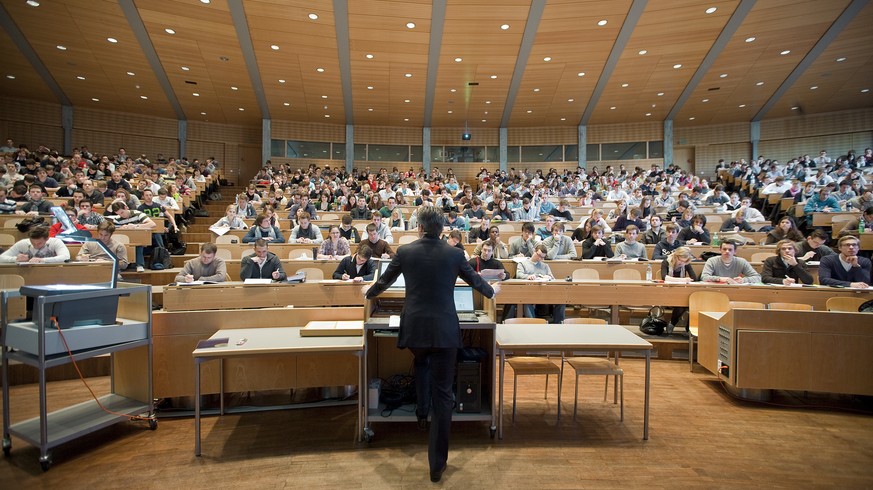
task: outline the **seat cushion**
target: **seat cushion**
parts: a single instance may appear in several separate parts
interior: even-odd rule
[[[514,357],[507,361],[516,375],[551,374],[560,374],[560,367],[550,360],[543,357]]]
[[[601,358],[583,357],[565,359],[566,361],[578,374],[605,375],[623,375],[622,369],[609,360]]]

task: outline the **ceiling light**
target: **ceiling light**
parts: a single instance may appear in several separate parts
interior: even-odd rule
[[[818,86],[812,86],[811,85],[810,90],[814,90],[818,89]]]
[[[410,73],[406,73],[404,76],[407,78],[411,78],[412,76],[412,74]]]
[[[533,92],[539,92],[540,90],[539,88],[535,88],[534,87]]]
[[[868,88],[866,88],[861,90],[861,93],[867,93],[871,90]]]
[[[454,58],[455,63],[456,62],[460,62],[464,60],[463,59],[459,57],[458,57]]]
[[[710,99],[706,98],[701,101],[704,103],[706,103],[710,101]]]
[[[527,110],[526,112],[527,114],[531,114],[533,111],[531,110]]]
[[[241,107],[237,109],[240,111],[244,111],[245,109]]]
[[[332,117],[328,114],[325,114],[324,116],[325,118],[329,118]]]
[[[404,121],[407,122],[409,121],[409,118],[404,118]]]
[[[323,105],[323,109],[326,109],[324,110],[328,109],[328,107],[326,104],[324,107]]]
[[[230,90],[237,91],[238,89],[238,87],[234,86],[229,87],[232,89]]]
[[[113,43],[118,43],[118,41],[117,39],[112,37],[108,37],[107,40],[108,42]]]
[[[711,7],[705,10],[706,15],[707,14],[711,14],[714,13],[717,9],[716,7]]]
[[[657,96],[664,96],[665,93],[663,92],[659,92],[658,91]]]
[[[725,78],[729,75],[725,73],[722,74],[720,74],[720,78]]]
[[[200,94],[198,93],[192,93],[193,96],[198,97],[199,97]]]
[[[746,106],[746,104],[741,104],[737,107],[741,108],[745,108]]]
[[[571,103],[575,101],[575,99],[573,98],[569,98],[567,101]]]
[[[846,61],[847,58],[845,57],[841,57],[836,59],[837,62],[842,62]]]
[[[143,100],[148,100],[148,97],[144,95],[142,95],[139,97]]]
[[[92,98],[91,100],[95,102],[99,102],[99,99],[97,98]]]
[[[625,88],[629,86],[629,84],[628,83],[624,83],[620,86],[623,88]]]
[[[598,26],[605,26],[607,24],[607,20],[604,19],[597,22]]]
[[[790,108],[792,109],[790,110],[799,110],[799,106],[794,106]]]
[[[283,102],[283,105],[286,106],[290,106],[290,103],[288,102]]]
[[[225,62],[229,61],[231,59],[225,56],[220,56],[219,59],[220,61]]]
[[[780,52],[780,55],[786,55],[790,53],[792,51],[788,50],[783,50],[785,51]]]
[[[482,123],[486,123],[487,121],[486,119],[482,119],[481,121]]]
[[[325,69],[321,67],[317,67],[319,68],[316,68],[316,71],[320,73],[322,73],[326,70]]]
[[[368,108],[368,111],[371,112],[375,109],[372,108]]]
[[[374,55],[369,53],[364,56],[368,59],[373,59],[374,57]]]
[[[408,22],[406,25],[406,27],[410,29],[414,29],[416,27],[415,23],[412,22]]]
[[[207,113],[205,112],[201,112],[200,114],[205,116]],[[202,1],[204,0],[200,0]]]
[[[209,4],[211,0],[200,0],[201,3],[205,4]],[[200,113],[203,114],[205,115],[205,113]]]
[[[680,64],[674,64],[673,67],[674,69],[678,69],[682,67],[682,65]]]
[[[583,77],[585,76],[585,72],[580,72],[578,73],[577,74],[578,77]]]
[[[695,120],[695,117],[689,117],[689,120]]]
[[[135,76],[135,73],[130,71],[126,72],[126,74],[130,76]]]
[[[326,95],[322,95],[321,97],[322,99],[326,99],[329,97]]]
[[[645,116],[651,116],[651,113],[645,113]]]
[[[485,103],[486,104],[491,104],[491,101],[490,100],[486,100]]]
[[[493,79],[497,79],[497,75],[491,75],[490,78]]]
[[[57,45],[56,48],[63,51],[67,50],[67,47],[63,45]]]
[[[502,24],[500,27],[501,30],[508,30],[510,27],[510,25],[508,24]]]
[[[372,86],[367,86],[368,91],[369,90],[373,90],[375,88]]]
[[[274,45],[270,45],[270,48],[273,50],[278,50],[280,49],[278,45],[272,44]]]
[[[165,28],[165,32],[171,35],[173,35],[177,32],[176,31],[170,28]]]
[[[645,50],[640,50],[638,54],[640,55],[644,55],[647,54],[647,50],[643,49]]]
[[[762,81],[760,81],[755,84],[758,86],[760,86],[764,84],[764,82]]]
[[[549,62],[553,59],[550,57],[544,57],[543,60],[545,62]]]
[[[284,79],[280,79],[277,81],[281,84],[287,83],[286,82],[286,80]]]
[[[745,42],[748,43],[754,42],[757,39],[754,37],[749,37],[745,39]]]
[[[454,89],[450,89],[451,94],[452,93],[456,93],[456,89],[452,88]]]
[[[651,104],[651,107],[654,108],[656,107],[656,104]]]
[[[409,103],[411,102],[410,99],[405,99],[404,101],[405,103]]]
[[[562,121],[566,121],[566,119],[567,118],[563,117],[559,119]]]
[[[447,112],[448,114],[452,114],[453,112],[452,110],[448,110]]]
[[[315,13],[312,13],[308,14],[309,19],[313,20],[317,20],[318,19],[318,15]]]
[[[87,79],[83,76],[77,76],[76,78],[79,80],[84,80]]]
[[[6,78],[12,80],[14,80],[16,78],[15,75],[13,75],[9,74],[11,75],[6,75]]]
[[[489,113],[488,111],[484,111],[483,113],[484,115],[488,115]]]
[[[614,110],[618,107],[615,106],[612,106],[611,105],[610,110]]]
[[[181,66],[181,70],[185,71],[189,71],[190,69],[189,67],[185,66]]]
[[[40,3],[36,0],[27,0],[26,3],[28,5],[32,7],[36,7],[40,6]]]

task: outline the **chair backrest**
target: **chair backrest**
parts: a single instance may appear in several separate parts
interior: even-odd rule
[[[773,302],[768,305],[769,309],[776,310],[793,310],[810,311],[814,308],[810,305],[798,303],[777,302]]]
[[[232,260],[232,255],[229,249],[218,249],[216,252],[215,256],[216,258],[220,258],[223,260],[228,261]]]
[[[12,245],[16,243],[16,239],[13,235],[7,234],[3,233],[5,234],[0,234],[0,246],[8,246]]]
[[[609,322],[603,319],[593,318],[568,318],[564,320],[564,324],[578,324],[601,325],[605,325]]]
[[[541,318],[506,318],[503,323],[506,324],[546,324],[548,323],[545,319]]]
[[[0,275],[0,289],[18,289],[24,285],[25,281],[23,277],[19,275],[11,274]]]
[[[769,257],[774,256],[774,254],[773,253],[765,252],[756,252],[751,255],[751,262],[762,262]]]
[[[838,296],[836,297],[832,297],[827,300],[826,305],[827,311],[850,312],[858,312],[860,305],[867,301],[867,298],[851,297],[842,297]]]
[[[243,250],[240,257],[241,259],[250,255],[253,255],[255,252],[256,251],[252,248],[247,249]]]
[[[403,235],[399,237],[398,244],[406,244],[411,243],[417,240],[418,238],[417,236],[413,235]]]
[[[215,244],[229,244],[233,243],[232,240],[236,240],[239,244],[241,241],[241,239],[234,235],[226,234],[215,238]]]
[[[704,228],[711,233],[720,232],[723,222],[718,220],[708,220]]]
[[[839,215],[835,215],[831,217],[831,223],[834,224],[847,222],[855,218],[856,217],[851,215],[845,214],[841,214]]]
[[[584,268],[575,269],[572,274],[572,281],[590,280],[600,280],[599,273],[596,269]]]
[[[319,214],[318,217],[322,220],[329,220],[336,221],[340,220],[340,219],[339,215],[330,213],[325,213],[327,214]]]
[[[703,311],[724,312],[730,310],[729,298],[726,294],[718,292],[708,291],[698,291],[689,295],[689,327],[698,327],[699,312]]]
[[[114,240],[121,244],[127,245],[130,243],[130,239],[128,235],[122,234],[118,233],[120,234],[113,234],[112,237]]]
[[[15,228],[17,224],[19,224],[25,218],[7,218],[4,223],[4,228]]]
[[[507,223],[501,223],[497,225],[498,229],[501,233],[506,232],[511,232],[515,231],[516,227],[514,225]]]
[[[742,301],[731,301],[729,302],[731,309],[735,309],[739,308],[744,309],[766,309],[766,304],[758,302]]]
[[[616,269],[613,273],[613,280],[625,280],[638,281],[642,280],[641,274],[639,270],[635,269],[627,268]]]
[[[312,267],[305,267],[297,270],[296,273],[304,273],[307,281],[318,280],[324,280],[324,273],[321,269]]]
[[[358,222],[360,223],[355,223],[353,226],[357,229],[362,236],[363,237],[367,234],[366,230],[367,226],[371,223],[368,222],[364,223],[365,222]]]
[[[306,249],[301,248],[299,249],[294,249],[290,250],[288,255],[288,259],[297,259],[305,256],[310,258],[310,251]]]

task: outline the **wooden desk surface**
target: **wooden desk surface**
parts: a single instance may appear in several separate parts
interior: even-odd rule
[[[652,344],[619,325],[535,324],[498,324],[496,335],[497,347],[502,350],[551,350],[588,348],[602,350],[652,350]]]
[[[163,306],[166,311],[239,309],[253,308],[296,306],[363,306],[364,299],[361,293],[361,283],[341,282],[331,282],[327,283],[311,282],[295,284],[284,283],[262,284],[244,284],[240,282],[228,282],[212,285],[190,286],[165,286],[163,293]],[[294,313],[290,308],[288,313]]]
[[[817,212],[813,213],[813,227],[831,227],[833,219],[836,217],[846,217],[849,219],[853,219],[860,216],[860,211],[857,210],[849,212],[831,212],[833,213]]]
[[[109,262],[78,263],[71,262],[56,264],[27,264],[23,265],[11,264],[0,264],[0,275],[10,274],[23,276],[26,285],[104,283],[111,281],[112,267]]]
[[[289,353],[330,352],[363,351],[363,336],[304,337],[299,334],[302,327],[273,327],[271,328],[239,329],[223,329],[216,332],[210,339],[225,338],[229,339],[227,346],[219,347],[196,349],[192,352],[193,358],[210,358]],[[242,339],[247,339],[241,346],[236,344]]]

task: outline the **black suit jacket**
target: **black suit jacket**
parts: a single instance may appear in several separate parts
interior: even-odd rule
[[[493,297],[493,289],[472,269],[461,251],[435,237],[425,236],[414,242],[400,247],[386,270],[368,291],[367,298],[373,298],[389,287],[402,272],[404,276],[406,291],[405,301],[401,317],[398,348],[458,348],[462,346],[459,324],[453,298],[455,281],[459,277],[487,297]]]
[[[356,255],[350,255],[342,259],[336,270],[333,274],[333,279],[342,279],[342,274],[348,274],[350,278],[361,277],[366,281],[370,281],[373,279],[377,263],[369,258],[358,273],[356,262]]]
[[[787,277],[795,279],[797,283],[808,284],[813,284],[814,281],[812,275],[808,272],[806,264],[802,259],[797,259],[798,264],[796,266],[786,267],[780,256],[774,255],[764,260],[762,271],[762,282],[768,284],[782,284],[783,279]]]

